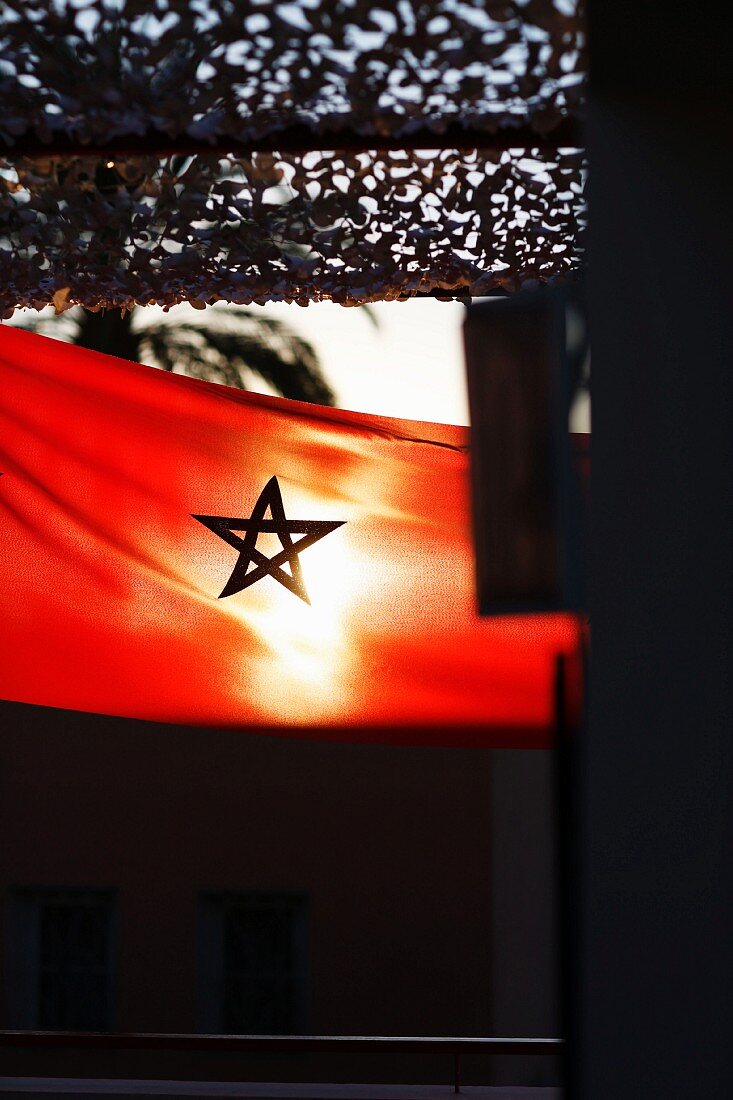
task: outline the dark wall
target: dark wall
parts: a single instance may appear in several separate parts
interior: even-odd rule
[[[557,778],[554,754],[548,751],[503,750],[492,754],[491,840],[492,844],[491,1034],[545,1037],[561,1036],[559,873],[557,843]],[[494,1082],[504,1084],[543,1084],[561,1080],[559,1060],[515,1057],[494,1059]]]
[[[131,1030],[192,1031],[195,1027],[196,893],[206,890],[306,892],[310,899],[311,953],[310,1031],[325,1033],[487,1034],[489,1022],[490,972],[490,755],[482,752],[339,745],[174,727],[5,705],[0,751],[0,875],[3,885],[116,887],[119,917],[118,1028]]]
[[[733,728],[733,492],[733,417],[731,237],[728,155],[731,95],[729,50],[712,4],[643,5],[600,0],[591,7],[590,204],[590,314],[593,355],[593,539],[591,605],[593,637],[590,725],[580,747],[576,792],[579,866],[572,899],[577,931],[574,1055],[576,1095],[586,1100],[703,1097],[730,1092],[733,863],[731,732]]]

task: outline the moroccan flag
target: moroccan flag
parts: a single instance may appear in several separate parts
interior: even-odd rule
[[[0,583],[3,605],[0,695],[9,700],[137,718],[349,740],[528,747],[546,745],[551,737],[555,656],[575,652],[579,631],[573,618],[562,615],[483,620],[475,613],[466,429],[352,413],[248,393],[168,374],[4,326],[0,328]]]

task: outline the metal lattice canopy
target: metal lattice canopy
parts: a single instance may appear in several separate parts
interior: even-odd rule
[[[577,0],[398,0],[382,7],[366,0],[258,0],[209,3],[205,0],[57,0],[52,5],[6,0],[0,20],[0,307],[84,304],[91,308],[139,303],[311,301],[329,298],[349,305],[431,292],[483,294],[561,278],[581,264],[584,162],[574,129],[583,102],[582,21]]]

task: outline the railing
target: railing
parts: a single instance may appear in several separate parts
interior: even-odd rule
[[[0,1047],[64,1049],[192,1051],[258,1053],[283,1052],[320,1053],[356,1053],[445,1054],[453,1058],[453,1085],[455,1093],[459,1093],[461,1086],[461,1058],[469,1054],[498,1055],[557,1055],[563,1051],[563,1040],[554,1038],[395,1037],[367,1036],[272,1036],[136,1033],[104,1033],[33,1031],[0,1031]]]

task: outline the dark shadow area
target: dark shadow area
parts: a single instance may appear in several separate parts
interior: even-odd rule
[[[552,1035],[557,1033],[551,754],[547,753],[349,745],[186,728],[3,703],[0,754],[4,967],[2,1027],[27,1029],[385,1035]],[[321,1054],[236,1055],[4,1050],[5,1073],[261,1080],[451,1081],[452,1059],[441,1055]],[[554,1083],[558,1071],[551,1058],[465,1059],[464,1082]]]

